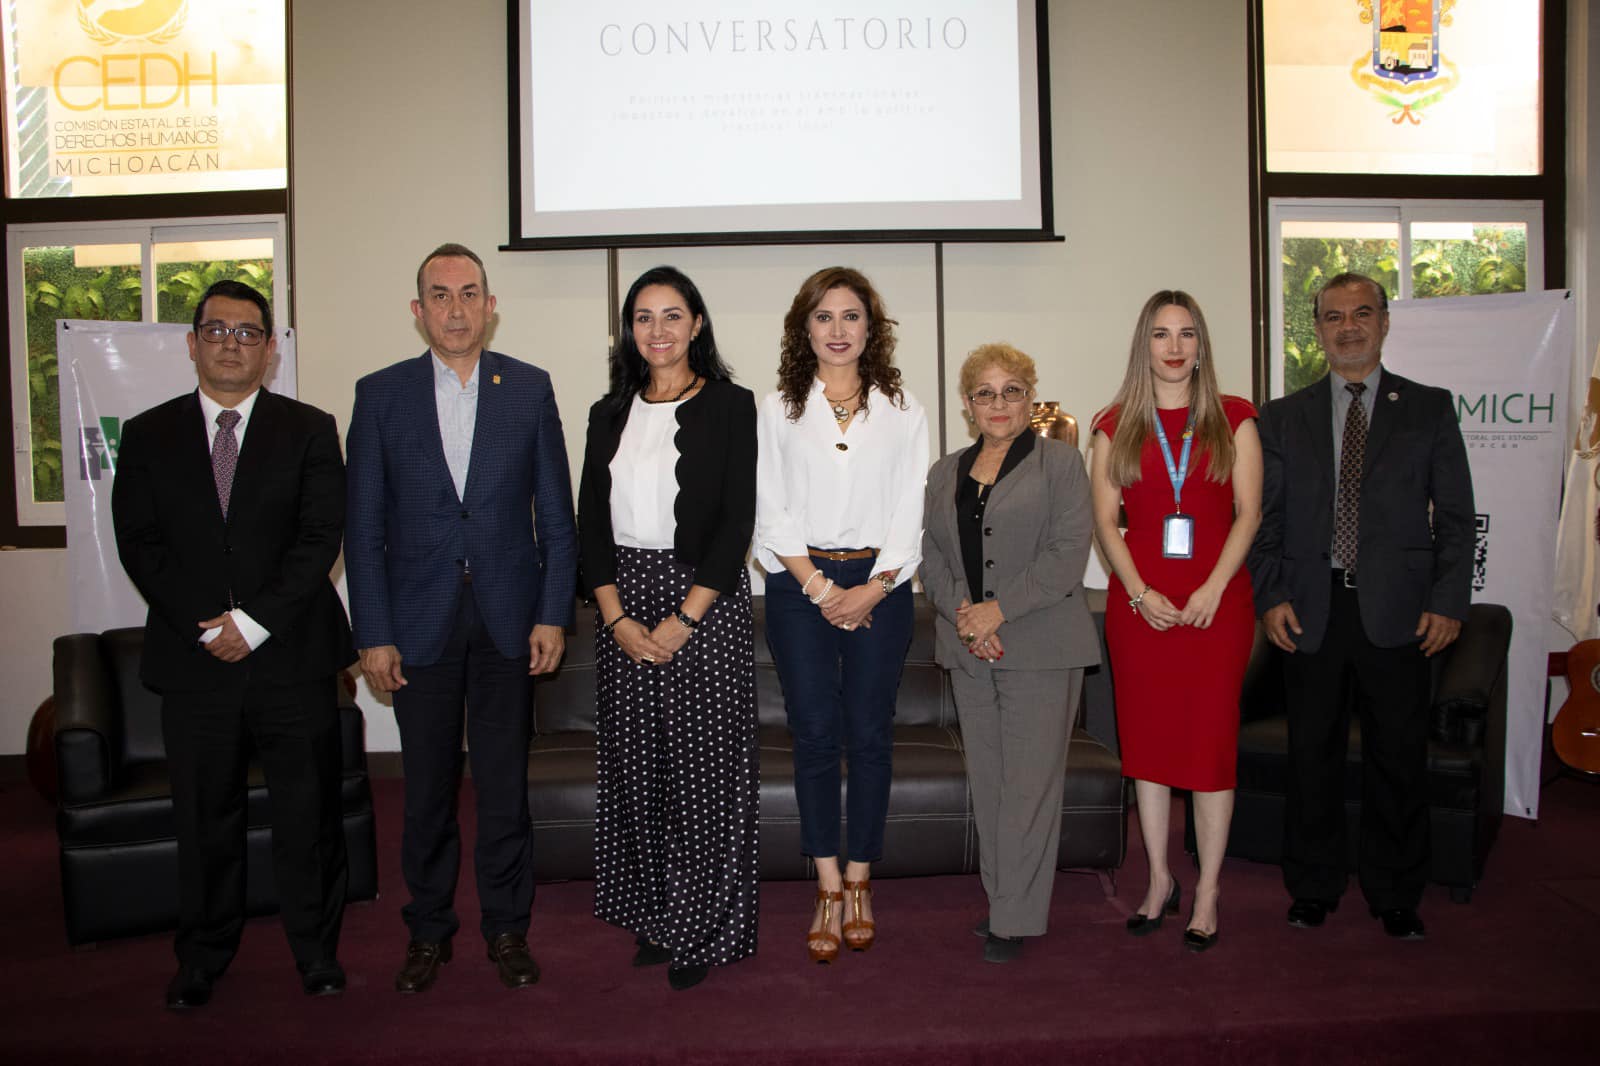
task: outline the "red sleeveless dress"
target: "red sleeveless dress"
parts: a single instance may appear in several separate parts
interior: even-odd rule
[[[1106,612],[1106,637],[1109,649],[1124,775],[1197,792],[1235,788],[1240,692],[1253,640],[1255,624],[1251,582],[1242,564],[1227,586],[1209,629],[1177,625],[1163,633],[1156,631],[1126,605],[1133,594],[1111,575]],[[1174,494],[1158,441],[1152,435],[1141,452],[1141,480],[1122,489],[1128,527],[1124,539],[1142,578],[1181,609],[1214,568],[1234,519],[1232,479],[1217,484],[1207,476],[1208,453],[1194,449],[1182,493],[1182,511],[1194,517],[1194,551],[1192,559],[1165,559],[1161,550],[1163,520],[1175,510]],[[1177,461],[1189,409],[1157,410]],[[1257,415],[1252,403],[1237,397],[1223,396],[1223,406],[1231,430]],[[1097,419],[1093,429],[1114,436],[1118,411],[1112,407]]]

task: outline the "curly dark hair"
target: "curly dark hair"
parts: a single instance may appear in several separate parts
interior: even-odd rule
[[[815,379],[818,362],[809,337],[808,318],[830,290],[843,287],[853,291],[868,313],[869,334],[858,365],[861,384],[858,399],[862,416],[866,418],[869,390],[874,388],[904,409],[906,405],[901,384],[901,371],[891,363],[896,343],[894,328],[898,323],[887,315],[882,299],[865,275],[853,268],[834,266],[817,271],[803,282],[784,318],[778,381],[789,421],[796,421],[802,416]]]

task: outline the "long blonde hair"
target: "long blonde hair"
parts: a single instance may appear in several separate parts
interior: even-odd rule
[[[1116,425],[1108,460],[1108,472],[1112,483],[1121,489],[1141,479],[1143,444],[1155,435],[1156,405],[1150,349],[1150,337],[1155,317],[1166,306],[1177,306],[1189,312],[1195,324],[1199,357],[1189,385],[1189,402],[1194,414],[1196,446],[1209,456],[1205,472],[1212,482],[1227,481],[1235,459],[1232,434],[1222,403],[1214,369],[1208,331],[1200,307],[1193,297],[1181,290],[1161,290],[1150,296],[1142,309],[1133,334],[1125,376],[1112,404],[1117,408]]]

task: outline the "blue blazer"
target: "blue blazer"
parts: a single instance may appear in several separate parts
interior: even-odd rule
[[[507,658],[525,658],[534,624],[567,626],[573,623],[577,554],[570,475],[558,410],[547,372],[494,351],[480,356],[478,411],[464,499],[458,496],[445,458],[436,408],[433,359],[429,352],[359,379],[347,441],[348,503],[345,530],[345,562],[356,647],[397,646],[405,663],[422,666],[438,661],[452,626],[464,561],[471,566],[475,603],[498,651]]]

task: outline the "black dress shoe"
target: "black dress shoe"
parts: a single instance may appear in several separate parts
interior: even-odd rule
[[[500,980],[507,988],[516,989],[528,987],[536,983],[540,975],[539,968],[530,953],[525,937],[515,932],[506,932],[497,935],[488,945],[488,958],[495,963]]]
[[[171,980],[166,990],[166,1008],[174,1010],[183,1010],[201,1007],[208,1003],[212,995],[213,981],[210,975],[199,969],[183,965]]]
[[[1020,937],[1011,937],[990,933],[984,944],[983,957],[986,962],[997,963],[1008,963],[1018,957],[1022,950],[1024,940]]]
[[[1331,903],[1318,900],[1296,898],[1287,912],[1287,920],[1290,925],[1301,928],[1315,928],[1323,925],[1327,915],[1336,911],[1338,906],[1337,901]]]
[[[423,992],[434,983],[442,965],[449,962],[452,956],[451,941],[432,942],[413,940],[408,943],[405,962],[395,979],[395,990],[403,995]]]
[[[328,996],[340,994],[346,988],[346,973],[337,961],[328,960],[317,962],[301,968],[302,985],[306,994],[312,996]]]
[[[1385,933],[1391,937],[1404,940],[1425,940],[1425,927],[1414,908],[1400,908],[1384,909],[1370,908],[1372,916],[1381,920]]]
[[[985,940],[990,936],[990,919],[986,916],[975,925],[972,930],[973,934]]]
[[[671,949],[665,946],[656,944],[650,941],[645,937],[636,937],[636,951],[632,961],[633,967],[645,967],[665,964],[671,962]]]
[[[668,984],[674,990],[678,991],[685,990],[701,983],[708,975],[709,967],[704,965],[670,965],[667,972]]]
[[[1175,915],[1179,911],[1181,891],[1179,884],[1174,878],[1168,895],[1157,914],[1151,917],[1138,912],[1126,920],[1126,929],[1132,935],[1140,937],[1146,936],[1158,930],[1163,923],[1164,915]]]

